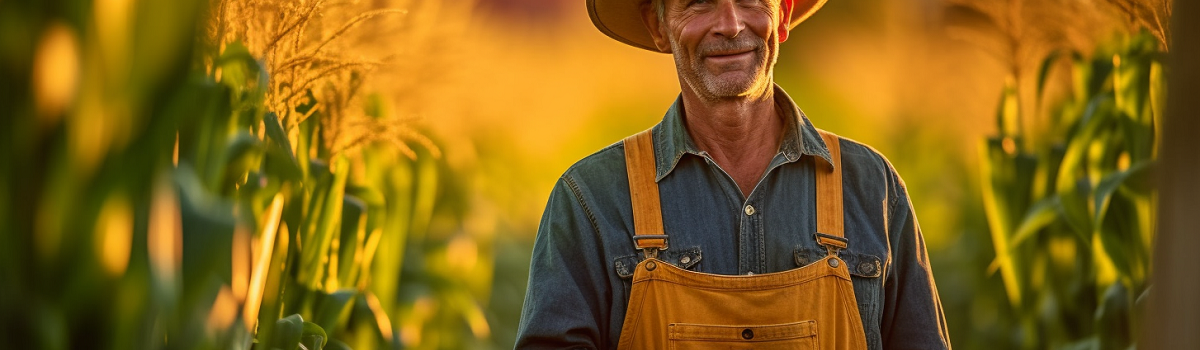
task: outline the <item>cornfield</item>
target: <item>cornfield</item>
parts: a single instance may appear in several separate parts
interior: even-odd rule
[[[523,298],[533,234],[553,183],[569,164],[657,121],[679,91],[671,57],[623,47],[594,30],[581,1],[285,0],[0,0],[0,103],[0,257],[0,335],[7,347],[39,349],[418,349],[511,347]],[[917,2],[831,1],[782,45],[776,78],[817,126],[877,146],[903,175],[922,226],[956,349],[1129,349],[1143,339],[1144,307],[1154,287],[1151,247],[1156,239],[1158,149],[1172,36],[1172,2],[1163,0],[937,0]]]

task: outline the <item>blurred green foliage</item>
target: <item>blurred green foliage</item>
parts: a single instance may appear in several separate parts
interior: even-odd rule
[[[1155,162],[1157,126],[1164,97],[1163,55],[1154,36],[1144,32],[1108,41],[1089,56],[1074,52],[1048,55],[1041,67],[1036,92],[1040,100],[1050,72],[1064,60],[1071,69],[1073,95],[1052,108],[1044,132],[1034,134],[1020,128],[1016,89],[1011,85],[1003,91],[996,118],[1000,134],[987,139],[981,147],[982,194],[996,256],[990,269],[1000,273],[1013,315],[1004,328],[1011,329],[1014,347],[1030,349],[1127,349],[1133,346],[1146,290],[1154,228],[1154,186],[1150,181]]]
[[[43,349],[341,349],[467,347],[491,337],[484,310],[490,297],[493,249],[490,236],[464,231],[464,213],[471,204],[465,185],[470,177],[452,168],[431,147],[405,152],[382,140],[336,153],[319,141],[328,128],[321,118],[329,112],[315,102],[278,112],[263,106],[271,75],[245,47],[235,42],[216,48],[201,44],[197,31],[208,14],[207,1],[93,2],[67,0],[43,2],[0,2],[0,70],[6,78],[1,99],[11,115],[0,120],[4,140],[0,146],[0,242],[0,326],[9,347]],[[276,114],[287,111],[314,116],[288,129]],[[363,99],[370,117],[385,118],[389,112],[371,95]]]

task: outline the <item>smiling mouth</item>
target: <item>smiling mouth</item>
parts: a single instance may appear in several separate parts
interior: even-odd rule
[[[711,54],[704,56],[703,60],[712,64],[722,65],[735,64],[739,64],[739,62],[746,62],[753,59],[754,50],[747,51]]]
[[[754,51],[752,49],[747,51],[736,52],[720,53],[715,53],[709,54],[704,57],[708,58],[729,58],[736,57],[751,53]]]

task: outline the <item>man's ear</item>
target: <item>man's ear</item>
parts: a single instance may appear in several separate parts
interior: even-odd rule
[[[665,53],[671,53],[671,48],[670,43],[664,28],[651,2],[648,1],[641,4],[642,19],[647,30],[651,36],[658,51]]]
[[[790,27],[790,22],[794,5],[794,0],[780,0],[780,16],[777,33],[778,31],[779,42],[783,42],[786,41],[789,35]]]

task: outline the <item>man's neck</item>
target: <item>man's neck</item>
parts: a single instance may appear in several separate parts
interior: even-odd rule
[[[761,95],[709,101],[699,97],[684,86],[683,98],[685,117],[685,124],[694,142],[699,149],[708,153],[712,159],[734,179],[744,196],[749,196],[751,192],[765,171],[767,166],[778,150],[783,132],[784,123],[776,107],[773,88],[767,88]]]

